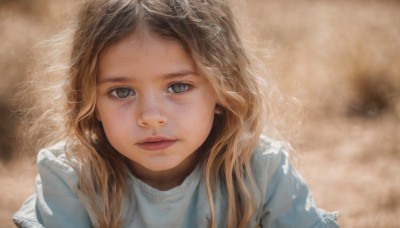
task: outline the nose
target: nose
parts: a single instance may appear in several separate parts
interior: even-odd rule
[[[159,99],[155,97],[150,97],[143,99],[140,101],[139,114],[137,119],[139,127],[140,126],[146,128],[155,128],[160,127],[166,124],[167,123],[167,119],[165,114],[163,111],[163,102]]]

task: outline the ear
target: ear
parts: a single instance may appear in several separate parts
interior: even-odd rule
[[[223,108],[218,104],[217,103],[214,110],[214,114],[219,115],[221,115],[223,111]]]

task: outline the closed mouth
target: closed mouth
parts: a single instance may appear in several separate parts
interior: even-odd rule
[[[139,146],[139,147],[145,150],[160,150],[165,149],[174,144],[174,143],[178,141],[175,139],[171,139],[163,137],[150,137],[143,140],[136,144]]]

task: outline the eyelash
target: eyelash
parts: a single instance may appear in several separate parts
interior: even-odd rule
[[[190,84],[185,82],[174,82],[170,84],[169,84],[166,90],[166,93],[170,93],[175,95],[179,95],[184,94],[189,91],[193,88],[193,85]],[[110,96],[116,99],[122,100],[127,98],[131,96],[135,96],[136,94],[136,92],[132,89],[125,87],[114,87],[116,88],[111,88],[108,93]],[[169,91],[171,87],[173,86],[177,86],[177,85],[181,86],[185,86],[184,91],[180,92],[175,92],[174,89],[171,89],[173,91]],[[121,97],[117,94],[118,90],[128,90],[124,92],[129,92],[129,94],[123,97]]]

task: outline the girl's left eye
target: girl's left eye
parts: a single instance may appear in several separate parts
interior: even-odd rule
[[[176,83],[171,85],[167,88],[167,92],[170,93],[177,93],[177,94],[186,92],[187,91],[190,89],[190,85],[185,83]]]
[[[122,99],[129,97],[127,96],[132,96],[137,95],[134,93],[136,92],[131,89],[123,87],[119,88],[116,88],[111,90],[110,93],[112,96],[117,98]]]

